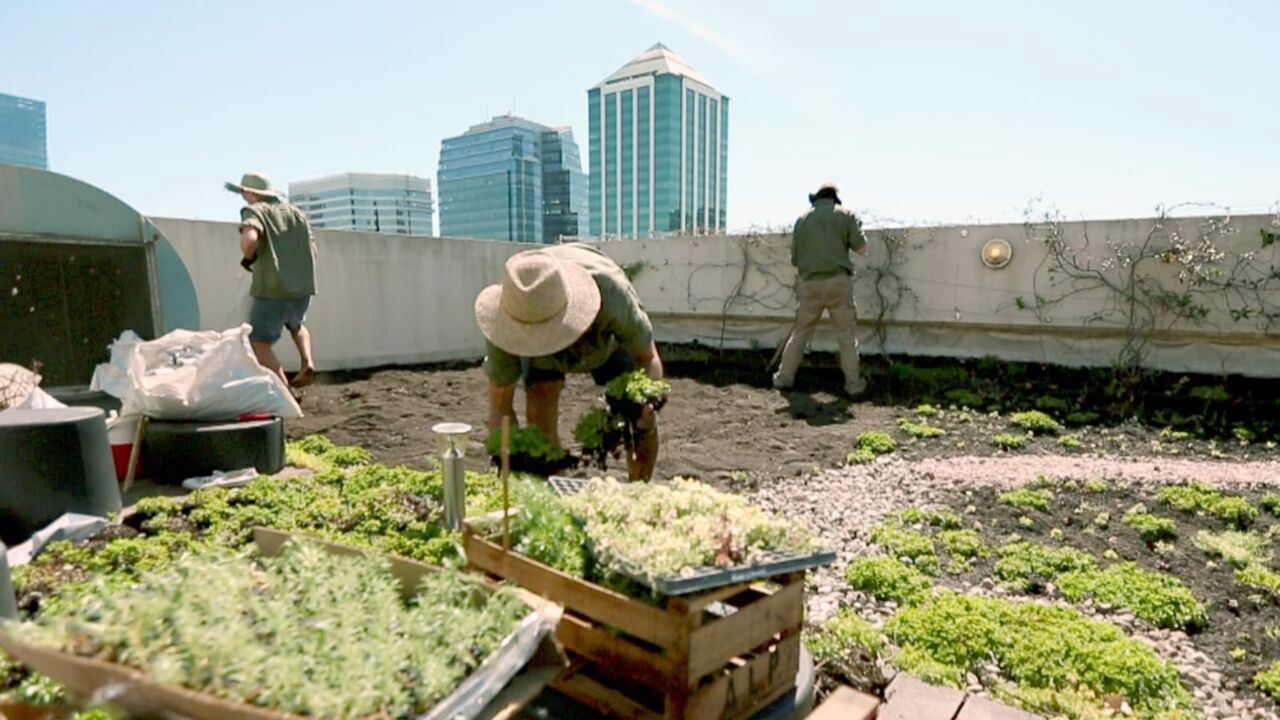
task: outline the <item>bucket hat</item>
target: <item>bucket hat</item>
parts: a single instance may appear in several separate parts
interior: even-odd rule
[[[247,192],[270,197],[280,197],[284,194],[272,188],[270,180],[264,174],[251,172],[243,175],[239,184],[227,181],[223,186],[228,190],[236,193]]]
[[[591,274],[584,268],[572,262],[563,261],[554,254],[543,250],[530,250],[511,256],[504,265],[504,275],[500,283],[488,286],[477,296],[474,307],[477,322],[484,336],[497,347],[516,356],[535,357],[553,354],[571,346],[593,323],[601,307],[600,290]]]
[[[810,193],[809,198],[810,204],[821,198],[827,198],[831,199],[837,204],[842,204],[838,194],[838,186],[833,182],[824,182],[815,193]]]

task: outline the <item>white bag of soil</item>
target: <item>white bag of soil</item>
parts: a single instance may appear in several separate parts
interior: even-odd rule
[[[214,421],[233,420],[244,414],[267,413],[286,419],[302,417],[301,409],[280,377],[259,364],[252,352],[249,341],[250,326],[246,324],[224,331],[203,331],[175,330],[153,341],[134,343],[128,352],[126,365],[129,387],[123,398],[122,415],[144,414],[154,419]]]

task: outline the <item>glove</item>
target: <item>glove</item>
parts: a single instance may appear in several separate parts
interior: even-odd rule
[[[252,257],[245,257],[241,259],[240,264],[246,271],[252,271],[252,266],[256,259],[256,254]]]

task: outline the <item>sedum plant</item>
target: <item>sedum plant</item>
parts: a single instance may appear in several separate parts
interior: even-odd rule
[[[890,557],[859,557],[851,561],[846,570],[845,578],[850,586],[880,600],[893,601],[903,605],[912,605],[923,601],[929,597],[932,591],[932,583],[929,577],[915,567]]]
[[[1193,700],[1180,683],[1177,670],[1143,643],[1129,638],[1116,626],[1089,619],[1069,608],[941,592],[929,601],[899,611],[884,627],[885,634],[901,648],[894,662],[911,673],[924,666],[934,677],[962,688],[966,674],[993,663],[1003,676],[1025,691],[1038,691],[1042,702],[1049,701],[1045,694],[1077,693],[1082,689],[1096,700],[1100,718],[1103,697],[1114,692],[1128,700],[1136,717],[1146,719],[1178,717],[1161,713],[1179,710],[1190,712]]]
[[[1010,423],[1022,429],[1037,434],[1055,434],[1062,429],[1062,425],[1051,416],[1042,411],[1034,410],[1030,411],[1013,413],[1010,417]]]
[[[694,480],[677,479],[669,483],[622,483],[606,477],[591,480],[582,492],[560,498],[543,485],[531,481],[516,485],[515,497],[522,510],[511,521],[511,540],[516,550],[565,572],[633,594],[641,592],[628,578],[641,578],[651,583],[663,579],[687,577],[707,569],[759,564],[777,554],[811,554],[824,548],[809,530],[797,524],[773,518],[740,496],[722,492]]]
[[[144,573],[134,586],[118,586],[99,580],[89,584],[65,613],[45,613],[14,628],[31,641],[137,668],[157,681],[290,713],[320,717],[413,718],[442,700],[513,631],[528,610],[508,588],[489,593],[480,580],[449,569],[424,576],[417,595],[406,602],[385,558],[337,556],[315,545],[291,542],[278,558],[263,558],[223,551],[186,555],[165,569]]]

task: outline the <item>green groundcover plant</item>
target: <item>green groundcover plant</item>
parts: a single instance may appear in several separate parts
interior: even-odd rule
[[[1065,573],[1056,579],[1058,590],[1065,599],[1076,603],[1090,596],[1096,601],[1127,608],[1136,616],[1161,628],[1192,630],[1204,627],[1208,621],[1208,610],[1180,580],[1168,575],[1140,569],[1135,563],[1126,562],[1110,566],[1104,570],[1084,570]]]
[[[901,648],[894,661],[903,671],[916,672],[922,667],[935,679],[962,688],[967,672],[975,672],[988,662],[996,663],[1004,676],[1025,691],[1041,690],[1041,703],[1046,693],[1079,695],[1083,691],[1098,699],[1115,692],[1125,698],[1139,718],[1173,717],[1168,711],[1191,710],[1192,700],[1179,681],[1177,670],[1144,645],[1127,637],[1114,625],[1089,619],[1074,610],[1063,607],[941,592],[930,601],[900,610],[885,626],[885,634]]]
[[[1243,497],[1228,495],[1199,482],[1190,484],[1168,486],[1160,490],[1157,496],[1160,501],[1179,511],[1192,513],[1201,512],[1217,517],[1227,524],[1243,529],[1255,520],[1259,514],[1258,509]]]
[[[997,549],[998,558],[994,566],[994,574],[1008,585],[1024,592],[1038,591],[1047,583],[1065,573],[1084,570],[1092,570],[1096,564],[1094,557],[1073,547],[1056,547],[1020,541],[1005,545]]]
[[[850,586],[881,600],[893,601],[903,605],[917,604],[928,598],[932,590],[932,583],[929,577],[915,567],[907,565],[891,557],[856,557],[847,567],[845,577]]]
[[[122,586],[97,578],[68,600],[64,612],[44,612],[35,620],[12,627],[29,641],[138,668],[157,681],[292,713],[322,717],[410,718],[424,712],[448,694],[514,630],[527,609],[509,589],[489,593],[478,579],[448,569],[424,576],[417,595],[406,603],[385,559],[334,555],[313,544],[291,542],[280,557],[265,558],[222,550],[182,556],[166,568],[142,573],[135,584]]]
[[[651,582],[666,578],[684,577],[706,568],[757,564],[775,553],[809,554],[825,548],[814,534],[797,524],[773,518],[740,496],[722,492],[694,480],[677,479],[669,483],[622,483],[605,477],[591,480],[582,492],[560,498],[540,482],[518,482],[513,493],[521,511],[509,523],[513,546],[519,551],[563,571],[633,592],[620,578],[627,575],[643,578]]]
[[[997,502],[1001,504],[1006,505],[1022,510],[1036,510],[1042,512],[1048,512],[1050,503],[1054,498],[1054,493],[1048,489],[1036,489],[1025,487],[1005,492],[998,496]]]

